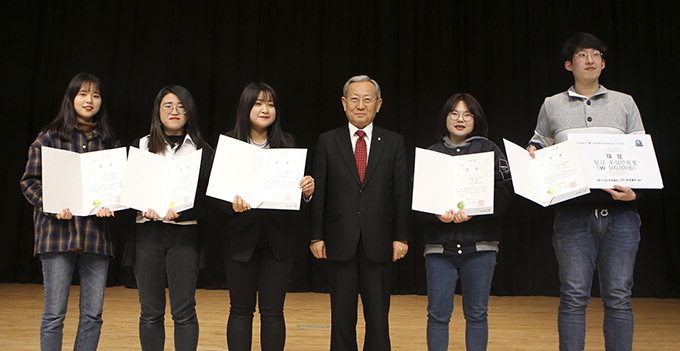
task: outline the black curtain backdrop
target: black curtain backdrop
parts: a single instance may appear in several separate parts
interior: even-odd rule
[[[231,129],[240,90],[251,81],[269,82],[277,91],[281,102],[277,109],[285,130],[296,135],[298,143],[313,153],[318,133],[347,123],[340,102],[342,83],[353,74],[369,74],[381,84],[384,103],[375,123],[405,135],[412,164],[414,147],[426,147],[434,142],[434,121],[446,98],[455,92],[468,91],[478,98],[488,114],[491,139],[502,146],[502,137],[524,145],[532,135],[539,107],[545,97],[566,89],[572,82],[571,74],[564,70],[559,53],[562,41],[575,31],[593,32],[611,46],[601,81],[607,88],[632,94],[640,108],[647,132],[653,137],[666,189],[646,192],[638,204],[643,223],[635,277],[635,297],[680,297],[680,237],[674,217],[678,211],[678,136],[677,100],[680,23],[667,2],[625,1],[598,1],[583,3],[556,1],[460,1],[449,0],[357,1],[302,0],[298,1],[130,1],[16,1],[4,4],[0,14],[2,91],[0,101],[3,126],[2,149],[6,151],[0,187],[0,282],[41,282],[40,263],[33,255],[32,209],[22,197],[18,183],[26,162],[26,151],[39,129],[54,117],[69,79],[81,70],[93,73],[104,81],[106,102],[117,134],[124,144],[147,133],[154,94],[165,84],[181,84],[190,90],[198,103],[202,132],[214,147],[219,134]],[[492,290],[495,295],[558,295],[557,266],[551,244],[552,212],[517,196],[508,214]],[[299,241],[290,291],[326,291],[325,265],[311,257],[307,249],[308,213],[304,208],[291,232]],[[413,238],[409,255],[397,264],[395,293],[426,293],[420,228],[414,219],[411,226]],[[218,246],[220,223],[212,216],[206,253],[206,268],[201,271],[202,288],[227,288]],[[111,263],[109,285],[134,285],[131,271],[120,267],[124,236],[133,226],[131,213],[119,213],[115,224],[118,255]]]

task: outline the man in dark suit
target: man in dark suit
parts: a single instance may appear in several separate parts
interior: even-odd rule
[[[407,251],[409,198],[406,155],[403,136],[373,125],[373,121],[382,104],[379,85],[367,75],[351,77],[343,87],[342,104],[348,120],[348,125],[320,134],[314,159],[313,176],[316,182],[316,192],[312,201],[312,224],[310,249],[315,257],[327,259],[332,313],[331,351],[356,350],[357,296],[361,295],[366,325],[364,351],[379,351],[390,350],[388,318],[392,280],[393,261],[403,258]]]

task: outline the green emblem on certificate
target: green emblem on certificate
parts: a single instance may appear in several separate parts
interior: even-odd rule
[[[100,207],[101,205],[101,200],[97,200],[99,199],[93,201],[93,205],[96,209],[96,207]]]
[[[548,189],[547,192],[547,193],[551,195],[555,193],[556,191],[556,189],[552,187]]]
[[[459,210],[463,210],[465,207],[465,203],[463,201],[459,201],[461,202],[458,202],[457,207]]]

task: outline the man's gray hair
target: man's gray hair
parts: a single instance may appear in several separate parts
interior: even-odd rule
[[[381,91],[378,83],[367,75],[356,75],[358,76],[354,76],[347,80],[343,87],[343,96],[347,95],[348,88],[350,84],[357,82],[370,82],[374,85],[376,89],[377,99],[381,99]]]

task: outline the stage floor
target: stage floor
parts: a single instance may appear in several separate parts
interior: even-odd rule
[[[489,350],[557,350],[556,312],[559,298],[551,297],[492,297],[490,301],[489,324]],[[41,285],[29,284],[0,284],[0,338],[3,350],[39,350],[39,328],[43,294]],[[330,311],[328,294],[312,293],[288,293],[285,306],[287,333],[286,350],[299,351],[320,351],[329,349]],[[635,314],[634,350],[680,351],[680,299],[660,299],[636,298],[633,303]],[[111,287],[106,290],[103,327],[99,350],[139,350],[138,331],[139,308],[136,290],[122,287]],[[413,351],[426,350],[425,330],[426,324],[426,297],[414,295],[395,295],[391,301],[390,330],[393,350]],[[200,324],[199,350],[226,350],[225,326],[228,315],[228,290],[197,290],[198,315]],[[603,350],[602,321],[603,316],[601,299],[594,298],[588,311],[587,350]],[[457,295],[451,326],[450,350],[464,350],[464,322],[459,294]],[[64,349],[72,349],[77,320],[78,287],[73,286],[64,331]],[[166,317],[166,350],[174,349],[172,338],[172,320],[168,310]],[[256,314],[254,321],[253,350],[259,350],[259,318]],[[360,345],[363,337],[363,321],[360,316],[358,326]]]

